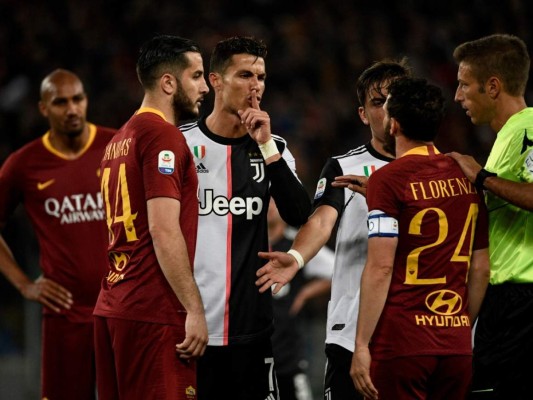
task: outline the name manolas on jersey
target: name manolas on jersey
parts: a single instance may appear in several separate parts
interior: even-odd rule
[[[94,313],[99,316],[179,326],[184,326],[186,313],[163,273],[156,256],[150,232],[147,211],[147,203],[150,199],[164,197],[180,200],[180,212],[179,225],[184,238],[191,268],[194,258],[198,218],[198,182],[191,154],[182,135],[174,125],[166,121],[163,114],[158,110],[146,107],[139,110],[118,132],[106,148],[102,161],[102,190],[109,230],[108,271],[101,284],[101,289]]]
[[[305,222],[310,208],[310,202],[303,187],[296,177],[295,159],[287,148],[285,140],[278,136],[272,136],[282,156],[281,160],[266,166],[257,144],[249,135],[238,138],[225,138],[210,132],[203,119],[180,127],[194,156],[199,182],[199,223],[194,274],[204,303],[209,334],[209,345],[216,346],[245,343],[269,336],[273,328],[271,291],[260,294],[256,285],[256,271],[266,262],[258,257],[258,251],[268,251],[267,212],[271,193],[279,208],[291,210],[301,201],[285,200],[282,195],[277,198],[273,190],[275,180],[282,175],[291,179],[290,190],[282,189],[288,193],[299,191],[298,198],[304,197],[307,208],[302,217],[295,218],[299,224]]]
[[[106,145],[114,134],[116,130],[89,124],[89,139],[85,147],[76,158],[70,159],[51,146],[49,132],[18,150],[8,157],[0,172],[0,221],[5,223],[17,205],[22,202],[38,238],[40,251],[40,265],[45,277],[57,282],[68,289],[73,295],[74,304],[72,308],[62,312],[72,321],[86,322],[92,320],[92,312],[100,287],[100,282],[106,271],[106,256],[107,236],[105,225],[105,213],[100,192],[100,162]],[[44,306],[43,312],[52,313]]]
[[[351,174],[363,176],[369,176],[378,169],[393,160],[380,154],[369,143],[351,150],[345,154],[328,159],[318,180],[313,207],[315,209],[323,205],[328,205],[336,209],[338,213],[338,226],[335,249],[335,259],[332,282],[331,297],[328,305],[326,343],[336,344],[353,352],[359,305],[360,277],[366,261],[368,236],[367,219],[368,210],[365,198],[348,189],[331,187],[331,184],[336,176]]]

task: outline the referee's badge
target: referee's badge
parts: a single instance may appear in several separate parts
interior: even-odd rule
[[[175,156],[173,152],[169,150],[164,150],[159,153],[158,160],[158,169],[160,173],[167,175],[171,174],[174,172],[175,164]]]

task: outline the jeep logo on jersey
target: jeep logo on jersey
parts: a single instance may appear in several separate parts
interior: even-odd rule
[[[218,196],[214,197],[213,189],[206,189],[204,192],[204,204],[200,203],[199,215],[207,215],[213,212],[215,214],[221,216],[227,215],[229,212],[233,215],[241,215],[246,214],[246,219],[251,220],[253,216],[260,215],[263,208],[263,200],[259,197],[248,197],[246,198],[236,197],[229,199],[223,196]]]
[[[439,290],[429,294],[426,298],[425,303],[428,308],[433,312],[440,315],[452,315],[457,313],[461,310],[462,306],[462,300],[461,296],[457,293],[453,291],[449,290]]]
[[[264,162],[265,161],[261,158],[256,158],[258,159],[250,159],[250,163],[251,167],[255,169],[255,173],[253,177],[254,180],[259,183],[263,181],[265,177]]]

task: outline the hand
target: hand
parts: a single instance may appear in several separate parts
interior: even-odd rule
[[[357,345],[352,358],[352,362],[350,370],[350,374],[357,390],[366,398],[373,400],[378,400],[378,392],[371,380],[370,375],[371,355],[368,347],[359,347]]]
[[[185,338],[183,342],[176,345],[176,351],[178,352],[181,359],[186,359],[197,358],[204,354],[208,341],[208,334],[207,325],[204,312],[199,313],[187,313],[185,328]]]
[[[256,286],[260,286],[259,292],[262,293],[269,289],[272,285],[276,284],[272,292],[274,294],[278,293],[285,284],[291,281],[298,271],[299,269],[296,259],[291,255],[284,252],[258,252],[259,257],[270,260],[269,262],[259,269],[256,274],[260,278],[255,281]]]
[[[256,90],[252,90],[251,99],[251,107],[244,110],[239,110],[238,113],[241,118],[241,123],[245,125],[250,136],[259,144],[265,143],[271,139],[271,135],[270,118],[268,114],[260,109]]]
[[[474,183],[478,173],[482,169],[481,165],[476,162],[474,158],[468,155],[463,155],[459,153],[455,152],[445,154],[454,159],[459,165],[463,172],[469,180],[470,182]]]
[[[334,187],[340,187],[347,188],[366,197],[368,177],[364,176],[350,175],[345,175],[336,177],[335,176],[335,181],[330,184]]]
[[[66,288],[55,282],[42,276],[40,276],[35,282],[31,282],[21,287],[21,293],[26,299],[38,302],[56,312],[60,313],[62,309],[70,309],[72,304],[73,304],[72,295]]]

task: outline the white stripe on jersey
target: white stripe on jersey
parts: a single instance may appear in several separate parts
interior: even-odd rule
[[[353,192],[345,188],[344,195],[346,206],[341,217],[337,233],[335,249],[335,263],[332,284],[331,300],[328,305],[327,330],[326,343],[336,344],[354,352],[354,342],[359,304],[360,280],[362,271],[366,261],[368,234],[367,223],[367,215],[368,211],[365,198],[360,195],[353,196]],[[344,175],[350,174],[363,176],[367,173],[380,168],[388,162],[376,157],[370,153],[365,144],[341,156],[334,157],[338,162]]]

